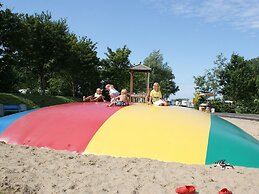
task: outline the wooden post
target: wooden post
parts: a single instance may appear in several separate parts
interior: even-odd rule
[[[132,97],[131,97],[133,93],[133,84],[134,74],[133,76],[134,72],[132,71],[130,71],[130,103],[132,101]]]
[[[147,72],[147,77],[146,90],[147,96],[149,92],[149,84],[150,74],[151,73]]]

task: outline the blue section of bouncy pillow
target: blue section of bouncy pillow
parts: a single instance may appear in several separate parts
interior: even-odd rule
[[[37,109],[32,109],[34,110],[30,110],[22,112],[21,112],[14,114],[6,116],[0,118],[0,133],[1,135],[6,128],[7,128],[13,123],[25,115],[36,110],[39,110]]]

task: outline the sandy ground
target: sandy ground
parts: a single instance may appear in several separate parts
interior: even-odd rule
[[[169,163],[146,159],[126,158],[117,158],[105,156],[81,155],[67,152],[29,147],[9,145],[0,143],[0,193],[78,193],[116,193],[135,194],[139,193],[144,194],[175,193],[175,188],[181,186],[191,184],[196,186],[199,194],[210,194],[217,193],[221,188],[226,187],[230,189],[235,194],[259,194],[259,169],[236,167],[233,171],[232,169],[222,170],[217,167],[201,165],[188,165],[177,163]],[[259,135],[259,122],[226,118],[228,120],[244,129],[258,139]]]

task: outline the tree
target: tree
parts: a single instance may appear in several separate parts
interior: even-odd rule
[[[159,50],[155,51],[154,51],[144,60],[144,64],[152,69],[150,77],[150,83],[158,82],[160,85],[162,89],[162,91],[165,97],[167,97],[171,94],[175,94],[178,90],[179,92],[179,88],[174,81],[175,77],[172,71],[172,70],[167,63],[164,63],[163,55],[161,54]]]
[[[44,94],[47,87],[47,81],[51,75],[55,70],[59,69],[58,66],[62,65],[68,48],[67,43],[67,34],[68,28],[65,20],[52,21],[50,13],[44,13],[32,15],[24,15],[23,21],[26,27],[26,41],[24,42],[24,46],[21,51],[23,60],[20,69],[25,74],[31,78],[38,81],[41,92]]]
[[[102,61],[102,68],[101,66],[102,76],[103,82],[107,83],[111,83],[113,84],[120,89],[127,88],[128,90],[129,86],[129,74],[130,62],[129,57],[131,52],[129,48],[128,49],[126,45],[124,47],[116,49],[116,51],[114,51],[110,48],[109,47],[107,48],[106,59]]]
[[[258,58],[249,60],[246,60],[241,56],[237,54],[232,54],[230,61],[228,63],[224,56],[220,53],[214,63],[217,66],[209,70],[207,70],[203,76],[198,76],[194,77],[195,88],[195,92],[196,96],[200,93],[213,93],[215,102],[215,97],[219,94],[223,94],[223,100],[230,100],[234,102],[234,106],[228,107],[223,102],[219,103],[221,100],[216,100],[220,108],[221,106],[222,111],[235,111],[241,113],[259,113],[259,94],[258,90],[259,86],[259,62]]]
[[[209,93],[208,85],[206,83],[206,75],[202,75],[204,76],[194,76],[194,82],[195,86],[194,88],[196,93]]]
[[[99,70],[100,62],[97,56],[96,47],[96,43],[94,43],[89,39],[85,37],[79,39],[73,34],[71,34],[69,43],[71,47],[68,54],[64,69],[62,72],[72,90],[71,90],[73,96],[85,94],[86,95],[93,93],[100,83],[100,74]]]
[[[19,51],[23,45],[24,40],[23,36],[24,32],[24,26],[21,20],[22,14],[14,14],[8,9],[5,10],[0,10],[0,83],[1,83],[0,87],[0,91],[5,91],[11,92],[16,90],[17,88],[18,77],[15,68],[19,62],[20,57],[20,53]]]
[[[220,83],[222,87],[222,92],[224,99],[228,99],[234,101],[237,106],[237,112],[248,113],[259,113],[259,104],[256,100],[258,90],[256,81],[259,74],[255,65],[254,69],[250,62],[246,60],[241,56],[237,54],[232,54],[230,62],[226,65],[223,71],[221,71],[220,78],[221,78]]]
[[[251,66],[249,66],[247,62],[244,58],[245,57],[240,56],[237,54],[233,54],[230,61],[220,73],[220,84],[222,87],[222,95],[223,93],[225,99],[227,98],[234,101],[242,101],[251,100],[251,99],[254,95],[254,91],[256,91],[256,87],[254,74],[252,71]]]
[[[203,93],[208,95],[208,97],[212,94],[214,98],[221,93],[220,80],[220,74],[223,70],[226,64],[227,59],[226,59],[222,53],[218,55],[217,54],[215,62],[213,63],[217,66],[205,71],[204,75],[200,76],[194,76],[195,92],[198,93]]]
[[[33,91],[41,91],[44,95],[46,90],[52,94],[60,94],[79,95],[92,93],[100,83],[99,58],[97,57],[96,44],[85,37],[78,39],[75,34],[70,34],[65,20],[52,21],[50,13],[44,13],[32,15],[15,14],[8,9],[0,11],[0,70],[0,80],[1,82],[0,91],[11,92],[19,88],[29,88]]]
[[[251,72],[253,73],[254,77],[255,84],[257,89],[255,95],[254,93],[254,98],[258,100],[259,102],[259,57],[257,58],[255,58],[247,61],[248,64],[251,68]]]

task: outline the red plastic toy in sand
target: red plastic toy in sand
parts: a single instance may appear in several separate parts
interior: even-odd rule
[[[220,194],[231,194],[233,193],[226,188],[224,188],[220,190],[219,193]]]
[[[182,187],[176,188],[175,192],[176,190],[176,193],[181,194],[195,194],[196,190],[195,186],[189,185],[191,186],[187,186],[187,185]]]

